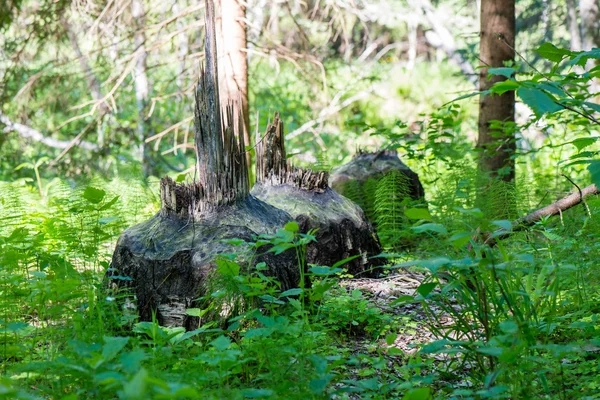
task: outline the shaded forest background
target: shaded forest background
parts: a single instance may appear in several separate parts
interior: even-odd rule
[[[2,9],[1,114],[4,131],[0,144],[4,174],[13,166],[46,156],[54,171],[73,177],[98,172],[108,176],[123,168],[130,168],[132,160],[142,163],[141,171],[158,177],[168,171],[188,171],[191,166],[191,117],[192,91],[203,56],[203,4],[191,1],[32,1],[12,0]],[[408,136],[420,138],[419,120],[452,99],[476,89],[479,46],[478,2],[457,3],[450,1],[349,1],[305,2],[248,1],[246,7],[250,131],[263,131],[271,111],[280,110],[287,130],[286,138],[296,163],[308,165],[324,163],[333,167],[347,160],[358,148],[375,149],[383,145],[382,131],[396,133],[414,132]],[[593,0],[571,1],[517,1],[516,50],[533,66],[542,68],[550,64],[532,51],[543,42],[551,41],[558,46],[578,50],[598,46],[598,6]],[[475,103],[471,100],[460,109],[461,140],[473,141],[477,135]],[[541,145],[551,127],[543,126],[520,136],[521,150]],[[532,112],[518,106],[518,117],[525,122]]]

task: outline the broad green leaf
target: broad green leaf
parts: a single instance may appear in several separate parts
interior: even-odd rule
[[[516,333],[518,330],[518,326],[514,321],[510,320],[507,320],[500,323],[499,326],[501,330],[507,333],[512,334]]]
[[[511,78],[515,73],[517,71],[513,68],[507,67],[501,67],[499,68],[489,68],[488,71],[488,78],[490,78],[490,76],[503,76],[507,78]]]
[[[102,211],[110,208],[111,207],[118,201],[119,197],[120,196],[115,196],[113,199],[106,203],[102,205],[99,209],[99,211]]]
[[[448,240],[452,243],[455,248],[461,248],[467,244],[471,239],[474,235],[473,232],[467,231],[464,231],[453,234]]]
[[[385,337],[386,342],[388,346],[390,346],[394,343],[398,336],[397,334],[387,334]]]
[[[411,208],[406,210],[405,209],[405,214],[409,219],[420,220],[430,220],[431,216],[427,208]]]
[[[144,399],[146,398],[145,394],[147,389],[146,379],[148,378],[148,374],[146,370],[142,367],[137,373],[129,382],[124,385],[123,391],[126,399]]]
[[[589,102],[583,102],[583,106],[584,105],[589,108],[596,112],[600,112],[600,104]]]
[[[260,389],[251,388],[247,389],[244,389],[241,391],[243,396],[246,398],[260,398],[269,397],[273,396],[274,392],[273,390],[269,389]]]
[[[176,183],[180,183],[186,180],[187,174],[185,173],[181,173],[177,175],[176,179]]]
[[[594,160],[592,161],[591,161],[587,168],[590,173],[592,182],[593,183],[599,188],[600,188],[600,160]]]
[[[217,258],[216,261],[217,267],[217,271],[225,276],[238,276],[240,272],[240,265],[233,261],[223,258]]]
[[[216,350],[221,351],[228,349],[231,345],[232,344],[231,340],[227,337],[223,335],[221,335],[210,343],[210,345],[214,347]]]
[[[589,59],[599,59],[600,57],[600,48],[595,48],[589,51],[577,53],[573,53],[573,55],[577,54],[576,56],[571,59],[568,63],[568,65],[572,65],[585,66],[585,65]]]
[[[537,84],[537,87],[557,96],[561,97],[565,95],[565,91],[559,88],[557,83],[553,82],[542,82]]]
[[[488,346],[490,347],[485,346],[487,347],[481,347],[477,349],[477,352],[483,353],[484,354],[493,356],[497,357],[501,356],[504,350],[504,348],[500,347],[496,347]]]
[[[459,211],[460,213],[472,216],[476,218],[480,219],[484,217],[484,213],[478,208],[469,209],[465,209],[460,207],[455,207],[455,210]]]
[[[431,282],[427,283],[423,283],[417,288],[417,292],[423,297],[427,297],[435,288],[438,284],[437,282]]]
[[[294,233],[299,231],[299,226],[297,222],[295,221],[289,221],[284,227],[285,230],[289,232],[293,232]]]
[[[511,231],[512,229],[512,222],[508,220],[496,220],[491,222],[493,223],[493,224],[507,231]]]
[[[426,387],[421,387],[423,388],[415,388],[410,390],[406,392],[402,398],[402,400],[429,400],[433,398],[431,393],[431,389]]]
[[[326,292],[333,287],[336,283],[333,280],[329,281],[325,280],[323,281],[317,285],[312,287],[310,294],[310,297],[312,301],[317,301],[321,300]]]
[[[100,203],[104,198],[106,194],[107,193],[103,190],[94,188],[95,187],[87,186],[83,194],[83,197],[91,203],[96,204]]]
[[[343,270],[339,268],[335,268],[324,266],[314,266],[309,269],[309,271],[313,274],[319,276],[323,276],[334,275],[338,273],[343,271]]]
[[[510,79],[499,82],[495,83],[490,89],[491,93],[501,95],[508,91],[515,90],[522,86],[515,80]]]
[[[113,359],[127,344],[129,340],[129,337],[111,337],[105,336],[104,341],[105,343],[102,350],[102,356],[105,361],[109,361]]]
[[[280,294],[280,297],[296,296],[301,294],[303,291],[303,289],[299,288],[295,288],[287,290]]]
[[[187,310],[186,308],[186,314],[190,316],[197,317],[201,317],[208,312],[209,309],[192,308],[188,308]]]
[[[564,107],[557,103],[553,97],[543,91],[538,89],[521,87],[517,90],[517,94],[526,105],[530,107],[538,118],[547,113],[553,113],[562,110]]]
[[[577,149],[579,151],[589,146],[594,144],[600,137],[588,137],[584,138],[579,138],[574,140],[569,144],[573,144]]]
[[[561,61],[566,57],[572,56],[575,53],[569,50],[561,48],[557,48],[557,47],[550,43],[544,43],[538,47],[535,51],[541,56],[546,59],[557,63]]]
[[[413,230],[418,233],[429,232],[435,232],[444,235],[448,233],[444,225],[433,223],[425,223],[427,224],[423,224],[416,227],[412,227],[412,231]]]

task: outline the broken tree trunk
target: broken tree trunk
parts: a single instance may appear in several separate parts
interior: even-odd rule
[[[328,172],[316,171],[292,167],[287,160],[283,136],[283,123],[276,114],[272,124],[268,125],[264,138],[257,138],[256,153],[256,183],[250,193],[259,199],[288,213],[298,222],[302,232],[316,229],[315,235],[317,242],[308,245],[306,258],[308,264],[330,266],[341,260],[354,256],[358,256],[344,265],[353,276],[376,276],[383,259],[369,259],[382,252],[380,243],[371,225],[360,208],[355,203],[332,190],[328,185]]]
[[[150,220],[127,229],[119,238],[108,275],[118,287],[128,287],[133,291],[141,320],[150,321],[154,312],[159,323],[166,326],[183,326],[190,328],[198,325],[198,319],[187,315],[186,309],[200,306],[199,298],[208,293],[219,255],[226,253],[238,253],[243,265],[250,268],[244,261],[265,262],[269,268],[264,272],[277,278],[283,290],[299,286],[300,272],[292,250],[277,256],[270,252],[253,258],[250,249],[242,249],[223,241],[235,238],[250,242],[259,234],[272,234],[293,218],[289,214],[249,195],[248,173],[243,135],[243,120],[238,103],[227,104],[223,115],[220,104],[217,80],[216,53],[214,30],[214,12],[212,0],[206,3],[206,69],[202,71],[196,92],[195,119],[195,142],[197,154],[197,181],[190,183],[177,183],[166,177],[161,180],[161,210]]]
[[[359,151],[349,163],[333,170],[330,181],[332,189],[359,204],[371,222],[376,223],[375,207],[375,194],[378,182],[388,173],[396,172],[402,174],[406,179],[407,187],[404,191],[414,200],[424,199],[424,190],[417,174],[411,170],[400,160],[396,151],[384,150],[373,153]]]

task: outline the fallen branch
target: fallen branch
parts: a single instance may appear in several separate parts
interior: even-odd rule
[[[600,194],[600,191],[596,185],[593,184],[582,189],[580,189],[557,201],[547,206],[526,215],[512,222],[512,229],[509,231],[504,229],[500,229],[492,233],[487,233],[481,234],[485,244],[492,246],[496,244],[497,240],[505,238],[516,232],[521,231],[533,225],[544,218],[553,216],[559,214],[583,202],[587,196]]]
[[[64,141],[47,137],[38,131],[30,127],[13,121],[4,114],[0,114],[0,123],[5,124],[4,133],[14,132],[18,133],[20,137],[31,139],[53,148],[64,149],[71,147],[73,141]],[[91,151],[97,150],[97,145],[86,141],[80,141],[78,145],[83,149]]]
[[[565,197],[545,207],[535,211],[513,222],[513,230],[520,230],[533,225],[543,218],[552,216],[560,213],[581,203],[584,199],[586,197],[590,195],[598,195],[600,192],[596,185],[593,184],[582,189],[572,193]]]

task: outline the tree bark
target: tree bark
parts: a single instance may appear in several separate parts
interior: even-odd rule
[[[222,103],[226,105],[228,101],[238,101],[240,96],[244,126],[244,142],[251,145],[250,136],[248,96],[248,79],[246,23],[246,9],[244,0],[217,0],[215,4],[216,8],[217,42],[219,49],[219,89]],[[249,151],[246,155],[248,166],[252,163],[251,154]]]
[[[580,0],[579,7],[581,22],[582,42],[583,50],[591,50],[593,46],[600,47],[600,0]]]
[[[580,26],[578,22],[578,13],[576,0],[567,0],[567,8],[568,26],[570,34],[570,49],[574,51],[580,51],[582,47]]]
[[[477,147],[481,150],[480,165],[483,170],[508,182],[513,182],[515,177],[515,162],[513,157],[516,147],[513,130],[515,113],[515,96],[512,90],[500,96],[481,96],[479,108],[479,135]],[[488,90],[494,83],[507,79],[498,75],[488,80],[488,67],[503,67],[506,62],[514,61],[515,31],[515,0],[482,0],[481,4],[480,47],[480,59],[482,63],[479,82],[481,91]]]
[[[148,134],[150,124],[150,120],[145,116],[149,98],[149,84],[146,71],[147,53],[145,47],[145,15],[142,0],[132,0],[131,5],[132,15],[135,29],[134,40],[137,57],[134,72],[134,81],[136,101],[138,110],[137,138],[138,144],[138,156],[142,163],[144,175],[147,176],[150,174],[150,169],[148,149],[145,139]]]

